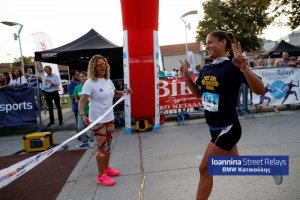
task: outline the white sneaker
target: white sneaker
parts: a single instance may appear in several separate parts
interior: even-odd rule
[[[90,148],[94,148],[94,142],[91,142],[89,145]]]
[[[274,180],[276,185],[280,185],[283,181],[283,177],[280,175],[274,175],[272,176]]]

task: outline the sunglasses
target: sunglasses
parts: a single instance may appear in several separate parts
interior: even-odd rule
[[[107,63],[105,61],[101,61],[96,63],[98,65],[105,65]]]

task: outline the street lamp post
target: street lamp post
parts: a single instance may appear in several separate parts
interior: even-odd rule
[[[4,21],[0,22],[6,25],[11,26],[19,25],[20,27],[17,34],[15,32],[14,35],[14,39],[17,40],[17,39],[19,40],[19,44],[21,57],[21,63],[23,72],[25,73],[24,66],[24,61],[22,53],[21,41],[20,36],[21,31],[23,27],[23,25],[19,23],[13,22]]]
[[[189,15],[192,15],[197,14],[197,10],[193,10],[191,11],[190,11],[184,14],[180,17],[183,22],[185,26],[185,31],[186,45],[185,43],[186,49],[186,58],[188,61],[188,49],[187,34],[187,28],[189,29],[191,28],[190,23],[187,24],[185,20],[183,18]]]

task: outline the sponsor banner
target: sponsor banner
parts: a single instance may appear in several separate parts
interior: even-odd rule
[[[260,77],[264,83],[265,89],[265,93],[262,95],[257,95],[253,93],[252,101],[254,105],[261,105],[274,106],[288,104],[300,104],[300,88],[299,86],[300,68],[286,67],[268,67],[270,68],[252,69],[252,71]]]
[[[289,175],[289,156],[209,156],[208,163],[208,174],[211,175]]]
[[[111,107],[101,116],[87,127],[75,135],[63,142],[59,145],[40,153],[34,156],[28,158],[9,167],[0,170],[0,189],[4,187],[10,183],[23,175],[49,157],[73,139],[76,139],[81,135],[86,132],[105,117],[112,109],[130,95],[125,94]]]
[[[128,39],[128,32],[129,31],[125,30],[123,32],[123,63],[124,81],[124,89],[131,88],[130,83],[129,62]],[[125,115],[125,130],[127,134],[130,134],[131,132],[131,98],[129,95],[129,97],[125,99],[125,105],[124,109]]]
[[[32,36],[38,50],[39,51],[43,51],[48,50],[53,48],[50,38],[46,33],[42,32],[35,32],[37,33],[32,33]]]
[[[161,66],[160,66],[162,63],[162,59],[159,45],[158,38],[158,31],[153,30],[153,42],[154,50],[153,54],[154,62],[154,75],[155,89],[154,87],[155,95],[155,111],[154,126],[154,130],[157,131],[160,129],[160,119],[159,100],[159,90],[156,88],[159,88],[159,73]]]
[[[28,126],[37,124],[36,116],[35,111],[35,99],[34,88],[30,87],[16,87],[12,88],[5,88],[0,90],[0,128],[5,127]]]
[[[201,98],[196,98],[192,93],[186,84],[186,83],[183,78],[177,78],[175,79],[168,79],[160,80],[159,83],[159,95],[160,111],[169,110],[180,109],[187,108],[202,107],[201,102]],[[194,83],[197,78],[196,76],[192,76],[192,81],[193,79]]]
[[[34,41],[38,50],[39,51],[43,51],[48,50],[53,48],[50,37],[45,33],[43,32],[37,32],[32,34],[33,38]],[[59,94],[64,94],[64,93],[59,72],[58,65],[53,63],[48,63],[42,62],[43,70],[45,66],[50,66],[52,69],[52,73],[57,75],[59,77],[59,81],[60,85],[58,86],[58,90]],[[55,56],[58,54],[56,53],[44,53],[43,55],[42,53],[42,58],[46,58]],[[44,73],[45,75],[46,77],[46,73]]]

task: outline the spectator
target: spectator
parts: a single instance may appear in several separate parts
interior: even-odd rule
[[[78,113],[78,102],[76,102],[73,94],[76,86],[79,85],[79,71],[77,70],[72,70],[70,74],[71,76],[71,80],[68,84],[67,88],[68,92],[72,105],[72,110],[74,114],[76,123],[76,129],[77,131],[78,123],[77,119]]]
[[[9,85],[10,81],[10,77],[8,72],[4,72],[0,74],[0,88],[7,87]]]
[[[176,71],[176,78],[180,77],[179,76],[179,72],[180,72],[177,68]]]
[[[33,75],[33,71],[30,67],[26,69],[26,71],[25,76],[27,80],[28,86],[32,87],[34,90],[34,94],[37,99],[38,96],[38,92],[39,88],[38,87],[38,83],[41,83],[42,81],[43,80],[39,77],[37,78],[34,73]],[[36,112],[38,110],[37,103],[35,104],[35,108]],[[41,95],[40,97],[40,103],[41,101]]]
[[[87,79],[87,73],[84,71],[83,71],[79,73],[80,84],[75,87],[73,95],[76,103],[78,103],[80,99],[82,90],[82,88]],[[90,128],[87,132],[88,132],[90,136],[89,135],[90,140],[90,144],[88,144],[88,140],[85,132],[81,136],[81,143],[75,147],[80,148],[85,147],[89,145],[92,149],[94,146],[94,136]],[[78,113],[77,117],[79,118],[77,119],[78,125],[78,130],[79,132],[83,130],[85,127],[85,125],[80,114]],[[87,102],[84,107],[84,115],[88,116],[89,112],[89,103]]]
[[[249,91],[247,84],[243,83],[241,83],[237,99],[237,110],[238,114],[243,115],[243,114],[247,114],[249,113],[248,106],[248,89]],[[241,54],[247,59],[247,57],[245,53]],[[241,104],[241,96],[243,101],[242,106]]]
[[[296,67],[297,65],[296,57],[295,56],[292,56],[291,55],[290,60],[288,64],[289,67]]]
[[[42,82],[42,79],[39,77],[35,76],[35,74],[33,74],[33,70],[31,68],[27,68],[26,71],[26,72],[25,76],[27,80],[28,86],[35,87],[35,88],[37,87],[39,82]]]
[[[252,69],[256,67],[257,66],[255,61],[249,61],[249,68]],[[252,91],[250,90],[249,89],[250,97],[250,105],[253,105],[252,99],[253,95]]]
[[[255,61],[249,61],[249,65],[250,69],[255,68],[257,66]]]
[[[288,66],[289,60],[290,62],[289,54],[287,52],[283,52],[283,61],[282,66]]]
[[[194,72],[192,68],[190,66],[188,69],[189,76],[192,76]]]
[[[49,126],[53,125],[55,123],[54,119],[53,106],[53,100],[54,100],[57,110],[59,122],[59,126],[63,124],[62,110],[61,111],[60,101],[60,97],[58,91],[58,87],[60,84],[58,75],[52,74],[52,68],[49,66],[45,66],[44,70],[47,75],[44,78],[42,84],[42,88],[45,92],[45,95],[48,108],[50,121],[48,125]]]
[[[260,58],[258,61],[258,66],[257,64],[256,68],[261,68],[265,67],[265,62],[263,58]],[[261,111],[262,110],[262,106],[260,106],[256,105],[255,107],[257,111]]]
[[[275,64],[275,59],[274,58],[270,58],[269,61],[268,67],[273,67]]]
[[[279,62],[277,60],[279,59],[274,60],[276,59],[271,58],[270,60],[269,67],[275,67],[276,65],[276,61]],[[277,113],[279,112],[278,108],[276,107],[278,106],[273,106],[273,111]]]
[[[196,65],[195,68],[195,72],[194,73],[195,75],[199,75],[200,69],[201,71],[201,66],[200,65]]]
[[[276,59],[274,65],[276,67],[284,66],[283,65],[283,59]]]
[[[82,89],[82,95],[79,102],[79,111],[84,123],[87,125],[95,121],[101,116],[112,106],[113,98],[116,97],[120,97],[125,93],[123,92],[130,93],[132,92],[131,88],[124,91],[117,91],[115,87],[110,78],[110,66],[106,59],[100,55],[94,55],[89,62],[88,69],[88,73],[89,79],[85,83]],[[104,117],[92,128],[94,133],[97,144],[96,162],[98,167],[98,175],[96,179],[97,184],[102,185],[109,186],[115,184],[115,180],[109,177],[112,176],[116,176],[120,175],[120,171],[116,170],[109,166],[109,162],[111,153],[111,147],[114,134],[115,126],[113,121],[114,119],[114,114],[112,110]],[[85,115],[84,108],[89,99],[89,115],[87,116]]]
[[[10,81],[9,86],[26,86],[28,85],[26,79],[23,75],[22,71],[18,67],[14,67],[16,68],[13,68],[12,73],[12,79]]]
[[[171,76],[175,78],[176,76],[176,70],[175,67],[171,73]]]
[[[260,58],[258,61],[258,63],[257,68],[261,68],[265,67],[265,62],[263,58]]]

